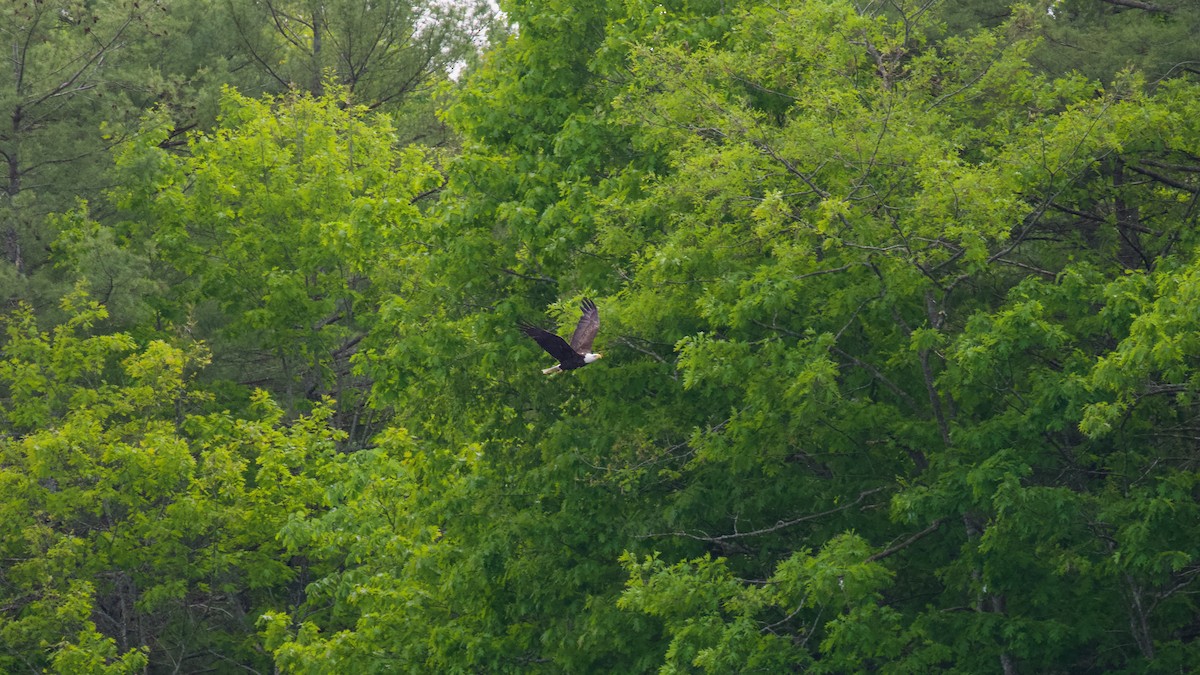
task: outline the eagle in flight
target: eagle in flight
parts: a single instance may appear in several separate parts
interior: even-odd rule
[[[558,335],[538,327],[525,323],[520,324],[520,329],[539,344],[547,352],[559,361],[557,365],[544,369],[543,374],[549,375],[562,371],[580,368],[601,358],[601,354],[591,352],[592,344],[600,325],[598,310],[595,304],[589,299],[584,299],[581,304],[582,315],[569,343]]]

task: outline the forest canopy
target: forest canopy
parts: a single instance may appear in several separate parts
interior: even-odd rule
[[[0,287],[7,299],[0,350],[0,671],[76,673],[205,672],[363,673],[390,672],[1184,672],[1200,659],[1200,159],[1200,9],[1190,3],[1065,0],[1038,2],[500,2],[501,16],[486,4],[311,2],[44,2],[0,9],[14,68],[0,75],[0,155]],[[531,321],[568,336],[585,298],[599,306],[601,362],[547,378],[548,356],[517,327]]]

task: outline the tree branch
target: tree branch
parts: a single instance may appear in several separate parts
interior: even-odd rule
[[[696,534],[682,531],[644,535],[642,538],[670,536],[680,536],[706,542],[719,543],[745,537],[758,536],[771,533],[805,522],[814,520],[843,511],[850,509],[862,503],[868,496],[886,490],[888,486],[883,486],[861,492],[852,502],[817,513],[811,514],[788,520],[777,521],[774,525],[746,532],[735,532],[728,534],[711,536],[703,533]]]
[[[1138,0],[1100,0],[1109,4],[1129,8],[1138,9],[1150,12],[1171,14],[1173,10],[1146,2],[1142,2]]]
[[[940,518],[932,523],[929,527],[914,534],[905,540],[884,550],[870,556],[866,560],[866,562],[874,562],[890,556],[898,552],[938,530],[945,520]]]
[[[1135,172],[1148,177],[1154,180],[1187,192],[1192,193],[1196,192],[1197,188],[1188,185],[1182,182],[1138,166],[1131,164],[1126,164],[1125,167]]]
[[[558,282],[555,279],[543,276],[538,276],[523,274],[509,268],[501,268],[501,271],[509,275],[520,278],[532,281],[544,283],[549,283],[553,284]]]

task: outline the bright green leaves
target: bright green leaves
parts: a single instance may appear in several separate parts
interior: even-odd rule
[[[861,668],[872,659],[894,657],[896,644],[889,634],[897,630],[898,614],[876,605],[889,585],[893,574],[881,564],[870,560],[870,547],[856,534],[843,534],[830,539],[817,554],[803,549],[779,563],[769,578],[749,585],[735,578],[725,559],[700,558],[671,565],[652,555],[641,562],[627,552],[621,560],[630,577],[619,603],[622,607],[660,617],[671,640],[660,673],[688,672],[696,668],[708,672],[779,671],[803,665],[825,672]],[[818,642],[827,656],[819,662],[809,662],[802,648],[811,642]]]
[[[573,7],[569,20],[520,6],[521,33],[493,58],[450,116],[475,143],[449,172],[448,197],[433,227],[428,289],[388,305],[389,340],[368,352],[378,398],[396,403],[431,436],[456,444],[484,438],[488,452],[470,474],[470,504],[493,515],[493,526],[445,528],[463,555],[439,560],[448,579],[479,573],[495,583],[442,589],[453,597],[473,588],[488,610],[457,615],[440,635],[478,658],[543,654],[560,666],[569,658],[556,616],[609,627],[604,599],[582,608],[528,582],[537,578],[585,584],[611,599],[612,570],[575,561],[609,554],[613,540],[660,551],[643,564],[627,556],[623,607],[660,622],[670,641],[638,662],[665,671],[795,668],[815,663],[832,672],[872,666],[916,673],[957,662],[981,671],[1022,660],[1042,669],[1084,668],[1100,637],[1128,623],[1128,615],[1106,611],[1125,583],[1109,572],[1098,513],[1113,499],[1117,458],[1143,468],[1154,461],[1080,437],[1084,407],[1098,403],[1090,370],[1147,300],[1142,288],[1111,279],[1191,237],[1181,221],[1189,179],[1176,172],[1152,186],[1131,177],[1180,160],[1191,142],[1167,129],[1190,105],[1178,91],[1097,95],[1092,82],[1043,78],[1028,67],[1035,16],[1026,10],[1001,27],[947,40],[915,30],[920,13],[901,20],[859,14],[847,3],[802,3],[794,7],[734,6],[703,19],[678,6]],[[609,361],[549,385],[513,374],[537,353],[508,327],[584,292],[602,297]],[[294,633],[313,665],[326,645],[359,653],[378,635],[421,637],[363,622],[351,633]],[[1187,567],[1186,547],[1159,540],[1144,554]],[[376,593],[409,600],[403,580],[385,575]],[[1068,640],[1070,607],[1084,608],[1092,617]],[[895,556],[894,576],[864,542]],[[1162,580],[1145,577],[1137,587],[1166,593]],[[725,558],[699,558],[698,544]]]
[[[830,415],[837,415],[834,409],[841,404],[836,363],[828,356],[831,335],[795,343],[787,337],[756,345],[734,340],[715,340],[701,333],[680,342],[678,366],[683,375],[683,387],[712,402],[727,400],[736,407],[720,426],[722,431],[701,436],[695,440],[699,460],[730,462],[746,470],[757,466],[773,472],[779,469],[771,464],[784,461],[788,454],[797,450],[794,441],[801,431]],[[746,443],[763,444],[750,454]]]
[[[289,672],[763,671],[1091,671],[1184,663],[1196,614],[1195,353],[1200,287],[1193,282],[1197,89],[1185,81],[1146,86],[1132,73],[1103,88],[1076,75],[1054,80],[1029,66],[1043,12],[1019,8],[1001,25],[942,36],[940,6],[896,2],[872,15],[846,3],[515,3],[509,9],[520,30],[473,74],[445,117],[465,138],[462,152],[435,172],[424,153],[397,149],[393,127],[335,95],[255,101],[227,93],[220,126],[175,155],[165,120],[152,117],[120,158],[120,237],[90,221],[84,208],[64,219],[58,254],[127,309],[147,293],[138,321],[161,341],[81,335],[101,314],[49,335],[17,315],[0,373],[10,396],[4,478],[21,500],[4,531],[6,556],[30,558],[5,580],[50,603],[4,619],[10,633],[87,642],[87,621],[48,624],[67,595],[167,625],[165,643],[212,634],[205,647]],[[187,379],[204,358],[162,339],[173,331],[210,336],[219,376],[269,382],[295,411],[331,391],[339,407],[295,418],[257,394],[239,415],[188,415],[197,399]],[[568,334],[582,296],[600,304],[602,363],[544,379],[545,355],[513,325],[534,320]],[[136,635],[101,652],[108,666],[159,647]],[[354,430],[354,453],[335,455],[335,424]],[[440,189],[441,202],[422,212],[416,201]],[[119,635],[97,610],[94,633]],[[361,407],[367,388],[386,414]],[[154,283],[123,285],[151,269]],[[121,249],[121,271],[103,257]],[[55,583],[74,574],[92,586]]]
[[[1123,580],[1107,570],[1104,532],[1120,526],[1097,516],[1111,505],[1141,503],[1159,515],[1175,501],[1134,497],[1126,488],[1179,481],[1186,449],[1170,437],[1190,428],[1194,315],[1188,283],[1160,256],[1193,239],[1189,222],[1196,182],[1181,171],[1194,143],[1179,134],[1190,106],[1172,84],[1147,94],[1134,76],[1103,91],[1075,76],[1055,81],[1031,72],[1027,62],[1036,15],[1020,10],[1001,28],[928,43],[912,37],[913,15],[899,22],[854,14],[846,5],[809,3],[793,8],[739,8],[737,27],[721,40],[671,44],[665,30],[633,51],[632,76],[614,104],[639,145],[666,152],[666,166],[643,184],[644,201],[663,208],[621,294],[625,319],[655,337],[674,324],[693,327],[682,336],[672,335],[683,390],[710,417],[690,438],[695,452],[670,503],[699,523],[682,533],[725,549],[727,535],[745,521],[792,523],[786,513],[818,513],[879,486],[852,477],[899,478],[892,523],[848,515],[860,532],[893,531],[897,522],[954,531],[904,576],[939,598],[940,607],[975,606],[979,618],[961,621],[908,605],[904,625],[922,645],[909,668],[954,657],[990,669],[1022,658],[1043,668],[1064,667],[1117,624],[1100,610],[1128,586],[1169,597],[1162,576]],[[807,645],[824,660],[875,635],[888,659],[901,653],[884,635],[901,624],[895,604],[862,609],[866,631]],[[810,531],[752,537],[744,557],[829,540],[839,530],[824,522]],[[1191,550],[1160,534],[1128,545],[1168,565],[1194,565]],[[1054,647],[1040,636],[1064,634],[1072,604],[1097,612],[1073,642]],[[719,633],[707,608],[685,632],[711,644]],[[697,666],[701,647],[679,648],[680,662]],[[1123,280],[1124,269],[1154,270],[1154,291],[1138,272]],[[1133,530],[1145,517],[1112,515]],[[938,633],[957,622],[958,632],[943,640]]]
[[[745,669],[778,669],[786,664],[776,645],[780,640],[779,636],[769,633],[761,634],[755,619],[756,614],[775,605],[778,600],[770,594],[752,586],[743,590],[722,559],[704,558],[668,565],[656,557],[647,557],[642,563],[629,553],[621,558],[630,578],[618,604],[624,608],[660,617],[670,640],[659,673],[688,672],[698,667],[709,672],[734,672]]]
[[[2,412],[5,427],[20,431],[30,431],[47,426],[54,419],[82,406],[99,404],[112,406],[111,390],[87,386],[89,380],[101,375],[112,357],[132,350],[136,345],[129,336],[120,334],[85,337],[77,335],[107,317],[107,311],[81,292],[64,299],[63,309],[71,313],[70,319],[49,333],[39,331],[31,309],[24,307],[6,317],[7,342],[0,368],[0,382],[6,390],[6,403]]]
[[[0,377],[4,390],[3,419],[7,434],[0,448],[0,549],[5,561],[0,633],[8,650],[0,651],[0,664],[72,672],[122,673],[163,665],[169,658],[212,659],[214,650],[249,663],[257,658],[243,637],[253,629],[246,613],[277,602],[277,595],[301,572],[287,563],[276,535],[290,514],[304,515],[324,507],[324,493],[316,478],[342,436],[328,427],[328,409],[285,425],[282,411],[261,393],[254,399],[251,419],[237,419],[226,413],[189,417],[187,411],[207,399],[193,392],[189,380],[207,358],[203,349],[181,349],[158,340],[142,346],[126,334],[87,336],[87,330],[106,316],[103,308],[78,293],[63,304],[71,318],[49,333],[40,332],[26,308],[10,315]]]
[[[795,249],[816,253],[831,251],[835,261],[862,260],[867,252],[903,259],[939,282],[961,273],[964,265],[977,270],[1028,210],[1010,166],[965,161],[950,120],[926,110],[931,93],[902,76],[899,54],[915,45],[902,45],[902,33],[883,20],[854,15],[847,5],[810,4],[790,9],[784,18],[773,7],[746,11],[742,25],[726,43],[694,49],[655,45],[634,54],[638,76],[618,101],[626,121],[671,151],[677,175],[662,182],[655,195],[712,227],[726,228],[752,261],[757,243],[769,254]],[[769,232],[759,227],[754,236],[730,224],[763,219],[770,212],[776,222]],[[730,241],[704,243],[707,251],[737,250]],[[979,140],[987,146],[1005,142],[999,134]],[[777,77],[780,62],[799,70]],[[977,115],[956,124],[977,126]]]
[[[1196,356],[1200,351],[1200,338],[1197,330],[1200,320],[1200,268],[1194,263],[1180,269],[1165,265],[1149,279],[1155,284],[1153,301],[1144,297],[1132,313],[1134,317],[1128,334],[1112,352],[1099,360],[1091,375],[1092,384],[1098,391],[1115,395],[1115,400],[1098,402],[1088,407],[1080,427],[1090,435],[1101,435],[1111,430],[1128,410],[1144,397],[1175,397],[1180,404],[1190,407],[1197,391]],[[1109,294],[1120,300],[1128,283],[1116,282]]]
[[[347,358],[372,321],[384,293],[409,290],[419,269],[411,263],[422,253],[415,241],[422,215],[416,200],[441,186],[441,177],[418,148],[398,149],[395,131],[387,118],[351,105],[337,92],[319,99],[296,94],[277,99],[253,100],[230,91],[225,93],[221,126],[209,133],[192,135],[187,156],[174,154],[161,147],[163,119],[148,118],[145,134],[125,148],[117,163],[126,179],[113,197],[124,210],[123,235],[159,277],[163,290],[145,299],[164,320],[214,341],[220,367],[230,378],[271,382],[291,406],[299,398],[343,390],[348,369]],[[74,230],[60,244],[77,258],[87,256],[89,234]]]
[[[898,516],[932,518],[962,512],[979,538],[969,537],[961,558],[978,560],[977,572],[958,567],[959,584],[986,599],[990,592],[1003,599],[1009,615],[1020,618],[1006,630],[1014,654],[1050,660],[1066,657],[1067,642],[1097,639],[1116,624],[1131,625],[1140,655],[1150,659],[1155,651],[1147,635],[1175,622],[1184,601],[1172,590],[1183,569],[1195,564],[1200,551],[1190,544],[1193,500],[1185,496],[1195,476],[1180,460],[1179,432],[1193,415],[1187,333],[1197,325],[1190,293],[1192,268],[1163,260],[1154,274],[1128,274],[1111,281],[1090,265],[1069,266],[1054,283],[1030,279],[1012,289],[1006,302],[994,312],[973,315],[947,353],[947,369],[939,383],[953,395],[961,416],[952,453],[934,460],[928,486],[908,490],[893,502]],[[1059,607],[1094,608],[1087,622],[1061,612]],[[1155,597],[1166,610],[1154,612],[1133,597]],[[1061,634],[1057,650],[1040,643],[1044,634]],[[1123,613],[1114,620],[1101,607],[1120,603]]]
[[[460,554],[454,523],[441,524],[445,509],[453,509],[478,454],[478,448],[466,448],[461,456],[438,452],[421,452],[407,434],[397,428],[382,435],[377,448],[343,456],[324,470],[328,511],[316,518],[295,514],[282,529],[281,536],[291,554],[308,556],[328,563],[331,573],[308,586],[306,604],[295,608],[297,614],[319,617],[293,625],[290,616],[275,612],[259,620],[267,646],[287,673],[372,672],[393,663],[409,667],[453,667],[440,652],[449,646],[437,644],[434,629],[447,630],[458,602],[451,593],[458,583],[475,584],[472,580],[440,578],[444,563]],[[463,605],[457,612],[469,613],[472,609]]]
[[[990,247],[1007,239],[1011,230],[1029,210],[1029,205],[1019,197],[1021,186],[1007,167],[993,165],[971,166],[948,154],[924,160],[927,165],[919,167],[917,179],[923,199],[915,200],[913,218],[921,224],[914,235],[921,236],[934,232],[960,243],[964,262],[977,269],[986,264]],[[949,256],[930,252],[932,264],[946,262]]]
[[[90,582],[75,579],[63,591],[50,591],[28,604],[26,621],[7,622],[0,619],[0,637],[7,648],[0,652],[0,664],[15,670],[21,667],[38,667],[40,659],[30,658],[38,652],[48,653],[49,663],[44,672],[66,675],[76,674],[99,675],[133,675],[144,671],[149,662],[144,648],[119,652],[115,640],[99,633],[91,617],[96,610],[95,595]],[[50,639],[59,636],[60,640],[51,644]]]

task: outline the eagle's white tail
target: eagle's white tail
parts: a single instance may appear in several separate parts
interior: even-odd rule
[[[555,366],[541,370],[544,375],[551,375],[560,372],[561,368],[561,364],[556,364]]]

